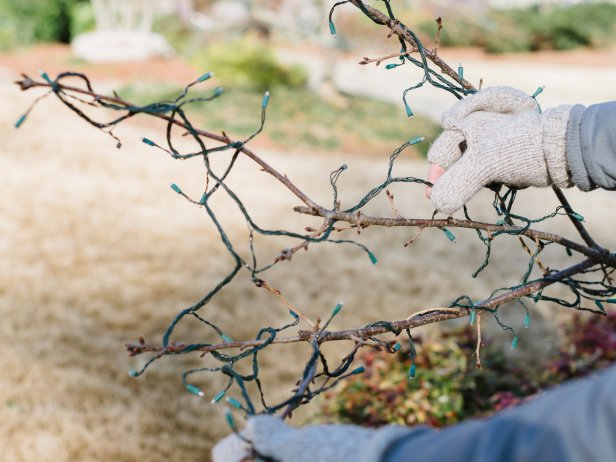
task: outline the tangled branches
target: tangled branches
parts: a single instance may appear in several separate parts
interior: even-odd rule
[[[216,88],[206,97],[189,97],[192,87],[210,79],[213,74],[207,73],[190,83],[176,99],[139,106],[124,100],[119,95],[107,96],[96,93],[86,75],[67,71],[52,79],[42,72],[42,82],[25,75],[18,83],[22,91],[44,87],[49,95],[54,95],[68,108],[91,125],[108,133],[120,144],[112,129],[138,114],[162,119],[166,124],[165,145],[143,138],[144,143],[180,160],[198,158],[202,160],[207,180],[201,197],[195,200],[173,183],[174,191],[205,212],[216,228],[222,243],[233,260],[233,268],[213,289],[192,305],[182,310],[170,323],[160,344],[149,344],[143,340],[126,346],[130,355],[151,354],[141,371],[130,371],[133,376],[142,375],[152,363],[165,356],[195,353],[216,360],[217,366],[192,369],[184,372],[183,382],[188,391],[200,396],[206,393],[188,381],[193,374],[218,373],[226,377],[226,386],[213,397],[212,403],[222,400],[249,415],[264,412],[289,416],[293,410],[350,376],[362,373],[364,368],[352,368],[356,353],[364,346],[385,349],[393,353],[401,348],[399,337],[404,334],[411,353],[409,377],[415,374],[412,328],[468,315],[474,324],[479,313],[491,313],[500,326],[512,333],[512,348],[518,344],[515,329],[502,323],[498,315],[499,308],[509,301],[518,301],[528,311],[523,299],[552,301],[565,307],[605,314],[604,303],[616,303],[611,277],[616,267],[616,255],[598,245],[584,228],[582,216],[573,211],[561,191],[553,188],[561,204],[554,212],[538,219],[530,219],[512,212],[517,191],[495,185],[493,206],[498,218],[496,224],[474,221],[464,208],[465,218],[404,218],[394,209],[396,217],[369,216],[363,213],[364,207],[394,183],[429,185],[424,179],[393,176],[394,162],[406,148],[423,140],[419,137],[405,142],[391,154],[385,180],[370,190],[353,206],[343,210],[338,199],[338,179],[346,169],[345,164],[330,174],[332,205],[328,207],[318,204],[289,179],[248,147],[249,142],[263,130],[270,97],[268,92],[262,97],[260,125],[245,139],[233,140],[225,133],[218,134],[200,129],[193,124],[186,111],[192,103],[211,101],[222,96],[222,88]],[[452,228],[473,229],[486,248],[485,260],[474,275],[479,274],[489,263],[492,242],[499,236],[516,236],[530,256],[528,268],[518,284],[496,290],[485,300],[477,302],[466,296],[459,297],[448,306],[426,309],[399,321],[377,321],[359,328],[337,331],[326,329],[343,307],[338,304],[325,322],[310,319],[264,279],[266,271],[312,244],[327,242],[360,247],[375,265],[377,259],[366,246],[357,240],[333,238],[339,223],[346,223],[346,229],[357,231],[372,226],[387,227],[398,226],[415,227],[419,232],[426,228],[438,228],[451,240],[455,240]],[[278,298],[291,312],[290,323],[280,327],[262,327],[253,340],[235,341],[207,317],[205,306],[240,273],[247,273],[256,287],[264,288]],[[243,203],[226,181],[239,156],[245,156],[285,187],[302,205],[295,207],[296,212],[321,218],[321,227],[303,232],[266,228],[256,223]],[[413,114],[406,97],[408,92],[427,83],[460,99],[477,90],[464,79],[462,67],[456,71],[439,57],[436,48],[428,50],[411,30],[396,18],[389,2],[385,0],[385,13],[356,0],[337,3],[332,9],[349,2],[376,24],[385,27],[400,43],[401,51],[376,59],[363,58],[364,64],[395,60],[388,68],[411,64],[422,70],[420,82],[403,91],[403,103],[410,118]],[[311,350],[302,374],[291,396],[276,404],[267,404],[259,375],[259,353],[273,344],[308,342]],[[249,230],[250,258],[243,258],[221,222],[212,198],[224,194],[241,214]],[[255,234],[266,236],[280,236],[294,242],[274,259],[263,264],[258,261],[252,240]],[[184,343],[173,339],[177,326],[190,320],[200,322],[221,339],[216,343]],[[582,257],[575,265],[559,270],[545,268],[537,258],[548,245],[557,245]],[[567,215],[579,233],[583,243],[535,229],[534,225],[558,215]],[[326,342],[345,340],[354,345],[334,369],[329,365],[320,347]],[[196,142],[199,148],[193,152],[180,152],[173,142],[174,134],[179,130]],[[554,284],[564,285],[572,294],[573,300],[557,299],[544,294],[543,289]],[[88,114],[87,107],[102,108],[118,116],[107,122],[99,122]],[[221,173],[213,168],[210,157],[228,155],[226,167]],[[302,322],[308,327],[291,336],[285,333]],[[260,406],[251,399],[251,386],[260,394]],[[18,128],[41,97],[16,122]],[[538,278],[530,278],[537,266],[543,272]],[[240,366],[246,363],[250,372],[241,374]],[[226,394],[233,388],[240,395],[236,398]],[[235,429],[234,418],[228,413],[229,424]],[[335,31],[330,13],[330,30]]]

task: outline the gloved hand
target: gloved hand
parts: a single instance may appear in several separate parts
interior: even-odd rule
[[[566,132],[571,106],[563,105],[540,113],[536,101],[518,90],[507,87],[492,87],[478,92],[457,103],[442,118],[444,131],[433,143],[428,153],[428,159],[432,164],[445,170],[442,176],[433,173],[432,177],[438,178],[434,184],[430,197],[435,208],[441,212],[451,214],[458,210],[483,187],[491,183],[498,183],[518,187],[538,186],[542,187],[554,184],[560,187],[572,187],[566,160]],[[462,152],[460,144],[466,141],[466,152]]]
[[[388,426],[377,430],[349,425],[324,425],[295,428],[286,425],[280,418],[271,416],[257,416],[248,420],[246,428],[242,434],[262,456],[271,458],[279,462],[379,462],[385,450],[397,439],[408,434],[413,430],[398,426]],[[212,449],[213,462],[240,462],[250,455],[250,446],[234,434],[225,438]]]

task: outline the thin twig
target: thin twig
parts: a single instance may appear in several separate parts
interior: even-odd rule
[[[402,218],[396,206],[395,205],[393,192],[392,194],[387,188],[386,193],[386,195],[390,204],[393,213],[396,218]]]
[[[408,56],[412,53],[417,51],[417,49],[413,49],[408,51],[400,53],[395,53],[385,56],[378,58],[372,58],[364,57],[358,64],[362,65],[366,65],[370,63],[375,62],[378,67],[383,61],[394,58],[399,57]]]
[[[311,320],[306,316],[299,310],[292,305],[282,294],[280,290],[272,287],[264,280],[258,280],[258,286],[264,288],[277,297],[287,308],[290,311],[298,316],[307,323],[315,330],[316,323]]]
[[[548,269],[542,262],[533,252],[528,246],[522,237],[520,236],[518,239],[523,249],[527,252],[530,257],[534,258],[534,261],[544,274],[548,273]],[[539,239],[535,238],[535,243],[539,248],[540,244],[540,243]]]
[[[437,24],[437,30],[435,40],[435,46],[433,50],[433,54],[436,55],[438,54],[438,49],[440,42],[440,36],[443,26],[441,17],[438,17],[435,21]]]
[[[481,321],[481,313],[477,313],[476,318],[477,341],[475,354],[476,358],[476,368],[480,369],[482,368],[480,356],[480,352],[482,345]]]
[[[412,237],[404,243],[404,247],[407,247],[417,240],[421,235],[424,228],[423,226],[420,226]]]

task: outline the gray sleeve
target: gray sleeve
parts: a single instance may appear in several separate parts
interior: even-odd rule
[[[383,462],[433,462],[437,461],[460,462],[485,462],[489,461],[510,462],[518,461],[601,462],[616,460],[616,365],[600,373],[562,385],[521,406],[501,412],[488,419],[471,421],[440,430],[431,430],[408,435],[399,440],[384,454]]]
[[[573,183],[584,191],[589,191],[598,187],[610,190],[616,189],[616,101],[593,105],[587,108],[579,105],[573,106],[567,128],[566,151],[567,161],[571,174]]]

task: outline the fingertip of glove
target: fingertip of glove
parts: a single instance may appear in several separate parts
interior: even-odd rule
[[[239,462],[244,459],[249,449],[247,444],[235,434],[231,434],[225,438],[213,447],[211,453],[213,462]]]
[[[437,184],[435,184],[432,189],[431,196],[430,200],[435,209],[439,212],[447,215],[451,215],[460,209],[464,204],[459,203],[452,197],[448,194],[446,189],[441,187]]]

